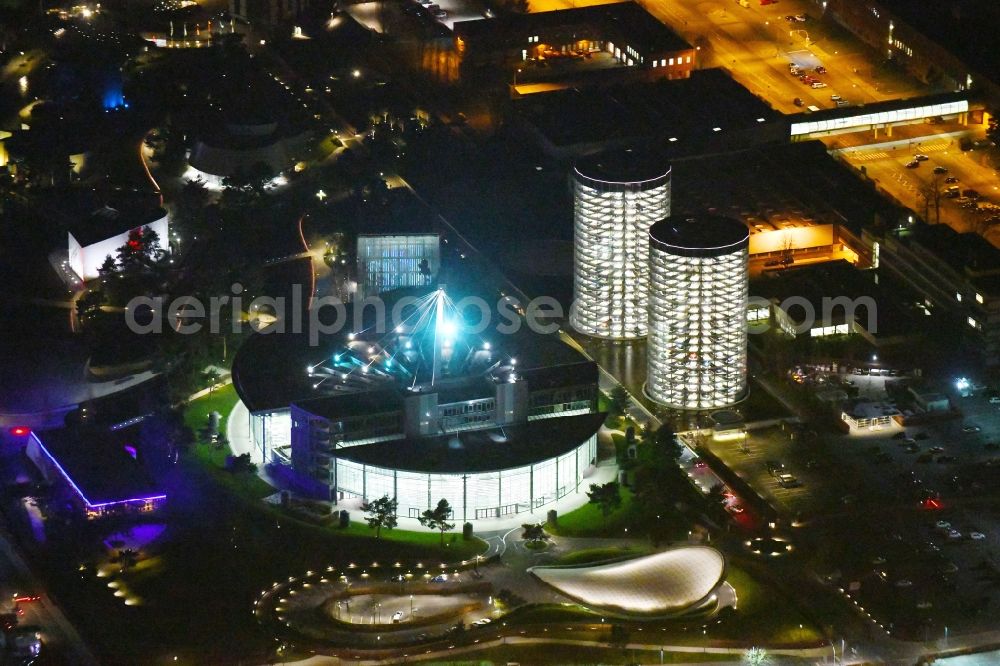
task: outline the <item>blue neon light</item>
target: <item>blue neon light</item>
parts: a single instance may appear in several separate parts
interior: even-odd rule
[[[102,508],[115,505],[149,501],[162,500],[166,499],[166,494],[97,503],[92,503],[75,483],[70,476],[50,452],[46,448],[36,433],[32,432],[30,435],[38,444],[43,453],[50,459],[63,477],[89,508],[93,509],[98,508]]]

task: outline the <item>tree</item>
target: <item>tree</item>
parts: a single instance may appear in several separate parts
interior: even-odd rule
[[[652,443],[658,455],[663,456],[672,461],[677,461],[683,453],[683,446],[679,443],[673,430],[668,426],[664,424],[659,427],[652,435]]]
[[[998,113],[1000,113],[1000,109],[992,109],[989,114],[989,119],[988,126],[986,130],[986,136],[995,146],[1000,146],[1000,122],[998,122]]]
[[[609,410],[612,416],[620,416],[624,414],[630,400],[629,396],[625,389],[619,384],[609,393]]]
[[[527,524],[522,524],[522,539],[526,541],[536,542],[548,539],[548,534],[545,532],[543,523],[529,523]]]
[[[590,490],[587,494],[590,503],[598,505],[605,520],[606,521],[611,512],[620,506],[622,501],[619,484],[613,481],[602,485],[594,484],[590,484]]]
[[[208,385],[209,383],[210,396],[214,390],[215,385],[217,384],[220,378],[220,372],[213,366],[205,370],[202,375]]]
[[[120,567],[120,571],[123,573],[134,567],[138,560],[137,553],[131,549],[124,549],[119,551],[116,560]]]
[[[117,263],[112,255],[107,255],[104,261],[99,268],[98,271],[101,281],[105,283],[113,276],[117,268]]]
[[[769,656],[763,648],[753,647],[745,652],[742,659],[742,663],[746,666],[769,666],[772,662]]]
[[[82,319],[96,312],[106,301],[104,293],[99,290],[91,290],[84,293],[77,301],[77,315]]]
[[[392,530],[397,524],[397,518],[396,514],[398,505],[396,498],[390,498],[387,494],[368,503],[365,508],[366,520],[369,528],[376,530],[376,539],[380,538],[381,529]]]
[[[438,530],[440,533],[442,548],[444,545],[444,532],[454,529],[455,524],[447,522],[453,512],[450,505],[446,499],[442,498],[438,503],[435,509],[431,509],[424,511],[418,519],[421,525],[432,530]]]
[[[118,261],[125,271],[149,266],[161,257],[162,253],[159,236],[151,227],[146,227],[130,230],[126,243],[118,249]]]

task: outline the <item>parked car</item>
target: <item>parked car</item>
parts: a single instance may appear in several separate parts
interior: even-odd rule
[[[804,103],[802,99],[796,96],[793,100],[793,104],[798,107],[803,107]]]
[[[810,84],[813,89],[817,89],[826,88],[827,84],[823,82],[819,81],[814,81]]]
[[[975,540],[983,540],[987,537],[983,532],[974,531],[969,534],[970,539]]]
[[[913,159],[917,161],[925,161],[930,160],[928,156],[924,154],[918,154],[914,155]]]
[[[393,613],[391,619],[392,623],[400,623],[402,620],[404,615],[402,611],[397,611]]]
[[[919,167],[920,163],[919,161],[914,159],[909,162],[906,163],[905,167],[911,169],[913,169]]]
[[[954,176],[950,176],[945,179],[945,183],[949,184],[953,184],[958,182],[958,178]]]
[[[933,172],[933,173],[938,174],[943,174],[948,172],[948,168],[943,166],[939,165],[934,167]]]

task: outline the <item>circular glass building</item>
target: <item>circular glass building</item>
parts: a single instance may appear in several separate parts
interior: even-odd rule
[[[670,215],[670,169],[660,160],[626,150],[582,158],[573,171],[575,221],[574,240],[574,303],[570,319],[574,328],[584,334],[611,339],[639,338],[646,335],[648,256],[648,229],[656,221]]]
[[[719,216],[702,215],[695,217],[680,216],[666,218],[653,225],[649,232],[649,323],[647,377],[646,391],[650,398],[671,407],[682,409],[714,409],[733,404],[745,397],[747,360],[748,228],[739,221]]]

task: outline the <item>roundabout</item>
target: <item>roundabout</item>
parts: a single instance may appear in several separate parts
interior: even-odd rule
[[[790,553],[793,549],[792,544],[785,538],[773,536],[768,536],[764,537],[759,537],[746,541],[744,544],[753,554],[768,557],[779,557]]]

